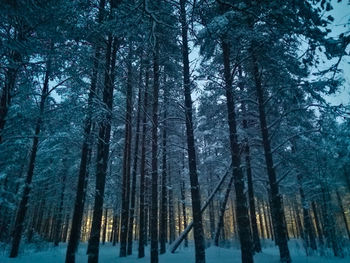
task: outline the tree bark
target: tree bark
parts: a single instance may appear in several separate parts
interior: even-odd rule
[[[321,225],[317,211],[315,201],[312,201],[311,204],[312,209],[314,216],[315,223],[318,237],[319,244],[322,248],[324,245],[323,232],[321,228]]]
[[[32,181],[34,172],[35,162],[37,154],[39,142],[39,136],[41,131],[45,109],[46,100],[48,96],[49,86],[49,80],[51,72],[51,55],[49,55],[46,65],[46,69],[41,97],[40,100],[39,115],[36,121],[35,130],[28,168],[27,173],[25,179],[25,183],[22,194],[21,200],[19,204],[14,225],[12,245],[10,253],[10,258],[14,258],[18,256],[18,252],[22,234],[24,222],[26,214],[31,186]]]
[[[159,232],[160,250],[160,254],[164,254],[166,252],[167,232],[167,226],[168,228],[167,221],[168,223],[167,216],[168,218],[167,209],[167,149],[166,151],[167,145],[167,115],[168,91],[164,89],[164,103],[163,124],[162,147],[162,175],[161,196],[160,227]]]
[[[332,248],[335,257],[344,257],[342,249],[336,237],[335,224],[331,223],[331,219],[329,213],[329,207],[328,203],[331,201],[331,197],[328,189],[324,184],[321,188],[323,205],[322,207],[322,211],[324,223],[324,228],[323,226],[325,237],[326,237],[327,245]]]
[[[250,151],[248,140],[245,140],[245,159],[247,176],[248,188],[249,212],[250,210],[250,219],[252,230],[252,234],[254,249],[255,252],[261,252],[261,246],[259,237],[257,224],[256,217],[255,201],[254,196],[254,190],[253,183],[251,166]],[[242,125],[247,128],[246,120],[245,119],[245,124]]]
[[[63,168],[61,187],[60,201],[57,216],[56,214],[57,219],[54,233],[55,233],[54,240],[54,246],[58,246],[59,243],[61,238],[62,220],[63,216],[62,214],[64,198],[64,194],[66,183],[66,179],[68,170],[67,163],[67,157],[64,157],[63,164],[64,167]]]
[[[107,229],[107,225],[108,221],[107,218],[108,214],[108,210],[109,209],[105,208],[104,219],[103,225],[102,240],[102,244],[104,245],[106,241]]]
[[[230,193],[234,179],[233,174],[230,178],[225,194],[224,199],[221,203],[220,211],[219,215],[218,224],[216,230],[214,241],[215,246],[219,246],[219,240],[220,234],[223,229],[224,225],[224,216],[226,209],[227,203]]]
[[[89,151],[91,154],[92,134],[92,120],[93,102],[96,92],[99,61],[101,57],[101,49],[98,45],[95,50],[93,65],[90,88],[88,98],[88,110],[87,114],[85,118],[84,129],[84,137],[82,146],[80,163],[77,187],[74,205],[74,207],[70,233],[67,248],[66,254],[65,263],[75,263],[75,254],[78,248],[81,231],[81,225],[83,216],[85,196],[86,181],[87,175],[87,171],[89,156]],[[105,5],[105,0],[100,0],[99,5],[98,23],[101,23],[103,19],[103,13]]]
[[[141,66],[140,73],[139,87],[138,96],[138,107],[136,119],[136,130],[135,139],[134,158],[133,162],[132,181],[131,195],[130,214],[128,232],[128,241],[127,254],[130,255],[132,254],[133,235],[134,225],[135,213],[136,191],[136,177],[138,166],[137,168],[138,163],[139,141],[140,128],[141,110],[141,106],[142,76],[142,68]]]
[[[152,149],[151,172],[151,213],[150,222],[153,222],[150,224],[151,246],[151,255],[150,259],[152,263],[158,263],[158,199],[158,113],[159,99],[158,101],[159,93],[159,78],[160,74],[159,61],[159,41],[156,37],[153,53],[153,85],[152,118]],[[153,21],[154,25],[157,22]]]
[[[130,185],[131,177],[130,179],[131,159],[131,150],[132,128],[131,126],[132,122],[132,60],[131,62],[132,54],[132,48],[130,42],[129,52],[127,66],[127,80],[126,103],[125,130],[125,140],[123,160],[123,175],[122,198],[121,225],[120,244],[120,257],[126,257],[127,253],[127,240],[129,217],[130,193]]]
[[[193,226],[193,221],[188,225],[186,229],[181,233],[181,229],[180,210],[180,202],[178,202],[178,215],[179,221],[178,219],[179,229],[179,236],[171,245],[169,250],[173,253],[175,252],[178,247],[188,234],[192,228]],[[232,163],[224,175],[224,176],[221,177],[219,182],[214,189],[203,205],[200,212],[201,212],[202,214],[212,201],[214,197],[219,190],[226,178],[232,168]]]
[[[189,65],[188,31],[188,25],[186,15],[186,0],[180,0],[180,14],[182,37],[182,48],[183,70],[184,98],[185,96],[185,108],[186,126],[187,142],[189,170],[191,188],[192,206],[192,210],[194,229],[195,255],[196,263],[205,263],[205,248],[203,226],[202,222],[200,189],[198,179],[197,170],[196,155],[192,116],[192,108],[191,89]]]
[[[243,174],[241,169],[240,150],[237,135],[237,128],[235,108],[234,97],[232,89],[232,81],[233,83],[230,61],[230,45],[223,39],[222,44],[223,60],[224,68],[225,90],[227,102],[228,119],[231,154],[233,169],[234,181],[236,197],[236,212],[237,222],[242,254],[242,262],[250,263],[253,262],[253,245],[251,239],[250,224],[248,214],[247,202],[244,190],[244,185]]]
[[[140,203],[139,214],[139,235],[138,254],[138,258],[142,258],[146,255],[144,250],[146,234],[145,201],[146,190],[145,192],[146,184],[145,185],[146,164],[146,145],[147,123],[147,119],[148,97],[148,92],[149,76],[148,63],[146,63],[145,84],[144,96],[143,105],[143,117],[141,147],[141,152],[140,175],[140,197],[139,205]]]
[[[265,105],[262,85],[261,82],[261,77],[259,72],[258,63],[253,48],[251,54],[253,70],[253,77],[255,82],[255,86],[257,94],[259,117],[264,149],[265,158],[267,169],[268,176],[270,187],[272,212],[272,216],[273,224],[276,230],[276,239],[279,249],[281,262],[286,263],[290,263],[291,259],[287,242],[287,235],[286,230],[283,223],[284,211],[283,211],[277,178],[274,166],[270,142],[269,138],[269,134],[266,117],[265,110]]]
[[[187,227],[187,216],[186,207],[185,188],[185,184],[184,179],[182,174],[181,179],[181,183],[180,187],[181,199],[182,210],[183,220],[183,226],[185,230]],[[187,247],[188,247],[188,238],[186,234],[186,237],[184,239],[184,246]],[[184,168],[183,166],[183,170],[184,172]]]
[[[118,46],[118,39],[109,34],[107,41],[106,56],[105,75],[103,95],[103,102],[106,108],[104,109],[105,114],[99,124],[99,139],[97,148],[96,169],[96,177],[95,196],[93,213],[91,229],[87,252],[88,256],[88,263],[97,263],[99,254],[99,244],[100,236],[103,205],[105,185],[107,170],[109,154],[110,139],[113,102],[113,100],[116,55]]]
[[[346,231],[349,239],[350,239],[350,235],[349,226],[344,209],[340,195],[338,191],[336,191],[337,199],[341,212],[343,219]]]
[[[298,178],[299,188],[299,192],[301,199],[303,213],[304,227],[304,236],[306,244],[307,250],[307,255],[309,252],[307,247],[311,247],[312,251],[317,249],[316,243],[315,236],[311,222],[310,214],[308,205],[306,199],[305,201],[305,196],[304,191],[302,185],[302,175],[298,173],[297,180]]]
[[[172,183],[171,172],[169,168],[168,175],[168,183],[169,187],[168,196],[169,218],[169,244],[171,244],[175,239],[175,214],[174,210],[173,185]]]

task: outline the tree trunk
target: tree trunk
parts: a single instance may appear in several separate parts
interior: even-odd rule
[[[249,209],[250,215],[250,219],[252,234],[253,247],[255,252],[261,252],[261,247],[258,230],[256,218],[256,214],[254,194],[253,179],[251,165],[251,159],[249,141],[247,135],[244,141],[244,146],[246,170],[247,177],[248,193]],[[249,109],[247,103],[242,103],[242,109],[244,117],[243,122],[243,127],[246,131],[248,128],[248,122],[246,118],[247,112]],[[241,91],[244,91],[244,86],[241,81],[241,84],[239,84]],[[239,78],[242,79],[242,73],[240,68],[239,73]]]
[[[59,243],[61,238],[62,220],[63,216],[62,214],[64,198],[64,194],[66,182],[67,172],[68,172],[67,161],[66,156],[65,159],[63,161],[63,171],[62,176],[60,200],[58,212],[56,216],[57,217],[57,221],[55,227],[55,229],[54,246],[58,246]]]
[[[200,189],[198,179],[197,170],[196,155],[192,116],[192,106],[189,61],[188,34],[188,25],[186,15],[186,0],[180,0],[180,14],[182,37],[182,48],[183,70],[184,98],[185,96],[185,108],[186,126],[187,142],[189,170],[191,188],[192,206],[192,210],[194,229],[195,255],[196,263],[205,263],[205,248],[203,227],[202,222]]]
[[[144,242],[145,246],[147,246],[150,238],[150,213],[151,195],[151,182],[147,171],[145,175],[145,197],[147,200],[145,203],[145,235]]]
[[[296,199],[294,203],[293,202],[293,207],[296,223],[297,229],[297,233],[300,235],[297,237],[302,237],[300,238],[304,239],[304,233],[303,228],[300,217],[300,214],[296,204]]]
[[[252,234],[254,249],[255,252],[261,252],[261,246],[259,237],[257,224],[256,217],[255,201],[254,196],[254,191],[253,184],[251,167],[250,160],[250,148],[247,140],[246,139],[245,152],[245,160],[247,172],[248,190],[249,207],[250,215],[250,219],[252,230]]]
[[[344,222],[345,228],[347,232],[348,237],[350,240],[350,235],[349,226],[346,216],[342,202],[340,195],[338,191],[336,191],[337,198],[339,207],[340,207],[341,212]]]
[[[171,244],[175,239],[175,216],[174,209],[173,190],[173,186],[172,182],[170,169],[169,168],[168,175],[168,183],[169,187],[168,194],[169,199],[168,197],[169,216],[169,243]]]
[[[86,190],[84,189],[86,185],[87,171],[89,156],[89,151],[91,154],[92,134],[92,120],[93,102],[96,92],[98,71],[99,61],[101,57],[101,47],[96,47],[94,58],[93,65],[90,88],[87,108],[89,109],[85,118],[84,129],[84,136],[81,154],[77,188],[76,192],[71,228],[66,254],[65,263],[75,263],[75,254],[77,250],[79,242],[81,231],[81,226],[83,215],[84,208],[85,194]],[[101,23],[103,19],[103,13],[105,4],[105,0],[100,0],[99,5],[98,23]]]
[[[181,176],[181,183],[180,187],[181,199],[182,208],[183,222],[183,226],[185,230],[187,227],[187,215],[186,208],[185,191],[185,184],[183,176]],[[186,247],[188,247],[188,239],[186,234],[186,237],[183,239],[185,240],[184,245]],[[184,172],[184,168],[183,166],[183,170]]]
[[[310,248],[317,251],[315,236],[311,222],[309,207],[306,200],[305,199],[305,195],[302,186],[302,175],[298,173],[297,180],[298,178],[299,188],[299,192],[301,199],[303,213],[304,227],[304,232],[305,230],[304,236],[306,244],[307,250],[307,255],[308,253],[308,247],[312,247]]]
[[[188,234],[192,228],[193,226],[193,220],[181,234],[181,230],[180,207],[180,202],[178,202],[178,215],[179,221],[178,219],[179,229],[179,237],[171,244],[170,249],[171,253],[174,253],[178,247]],[[202,207],[200,213],[201,211],[202,214],[212,201],[214,197],[219,190],[226,178],[232,168],[232,163],[224,175],[224,176],[221,177],[219,182],[214,189]]]
[[[97,263],[99,254],[99,244],[100,236],[103,205],[105,185],[109,153],[112,114],[113,106],[113,98],[114,86],[115,70],[116,54],[118,46],[118,40],[109,35],[107,41],[106,56],[105,75],[103,95],[103,102],[106,108],[104,109],[105,114],[99,124],[99,139],[97,148],[96,169],[96,177],[95,196],[93,214],[91,229],[87,252],[88,256],[88,263]]]
[[[236,214],[237,222],[242,254],[242,262],[250,263],[253,262],[253,245],[251,240],[250,225],[246,197],[244,191],[244,185],[243,174],[241,169],[240,150],[237,134],[235,106],[232,88],[232,81],[233,83],[230,61],[230,49],[229,44],[222,40],[222,46],[224,69],[225,88],[227,104],[229,131],[231,154],[233,169],[234,181],[236,197]]]
[[[276,239],[279,249],[281,262],[287,263],[291,262],[291,259],[287,242],[287,234],[283,222],[284,213],[281,202],[281,197],[279,193],[279,188],[274,166],[270,142],[269,138],[269,134],[266,117],[265,110],[265,104],[260,74],[257,61],[253,49],[251,52],[253,71],[253,75],[257,94],[260,124],[262,135],[265,158],[270,187],[272,212],[272,216],[273,224],[276,230]]]
[[[159,78],[160,74],[159,61],[159,41],[156,37],[153,53],[153,94],[152,111],[152,149],[151,172],[151,213],[150,222],[153,222],[150,224],[151,246],[151,253],[150,258],[152,263],[158,263],[158,113],[159,99],[158,101],[159,93]],[[156,25],[155,21],[152,22]]]
[[[223,230],[224,224],[224,216],[226,209],[227,202],[229,197],[232,186],[233,180],[234,178],[232,174],[225,193],[224,199],[221,203],[220,211],[219,216],[218,223],[215,235],[214,242],[215,246],[219,246],[219,239],[222,228]]]
[[[167,153],[166,149],[167,145],[167,120],[166,122],[167,114],[167,109],[168,97],[167,99],[168,93],[165,87],[164,94],[164,103],[163,124],[162,147],[162,175],[161,196],[161,200],[160,223],[159,235],[160,247],[160,254],[164,254],[166,252],[167,230],[167,216],[168,218],[167,209]],[[166,85],[166,83],[163,84]]]
[[[51,55],[49,55],[46,65],[46,70],[45,74],[43,87],[40,102],[39,115],[36,121],[35,132],[32,145],[29,162],[28,169],[25,179],[25,183],[20,203],[18,208],[14,225],[12,245],[10,253],[10,258],[14,258],[18,256],[18,252],[22,234],[23,230],[24,222],[28,205],[29,195],[31,189],[31,185],[34,172],[35,162],[37,154],[39,142],[39,137],[42,126],[45,109],[46,100],[48,96],[49,86],[49,80],[51,72]]]
[[[139,87],[138,98],[138,107],[136,121],[136,132],[135,139],[134,158],[133,162],[132,181],[131,195],[130,214],[128,232],[128,241],[127,254],[130,255],[132,254],[133,236],[134,223],[135,215],[136,190],[136,177],[138,166],[137,168],[138,162],[139,143],[140,125],[141,104],[142,78],[142,68],[141,66],[140,73]]]
[[[319,245],[322,247],[324,246],[323,233],[320,222],[316,207],[315,201],[312,201],[311,203],[312,209],[314,216],[315,223],[318,236]]]
[[[145,84],[144,96],[143,105],[143,117],[141,147],[141,152],[140,175],[140,197],[139,205],[140,203],[139,214],[139,235],[138,254],[138,258],[142,258],[146,255],[144,250],[146,234],[146,229],[145,204],[145,198],[146,192],[145,190],[146,186],[145,182],[146,164],[146,145],[147,123],[147,119],[148,97],[148,92],[149,74],[148,63],[146,63]]]
[[[127,64],[127,80],[126,103],[125,130],[125,142],[123,160],[123,175],[122,198],[121,225],[120,244],[120,257],[126,257],[127,253],[127,239],[128,231],[129,215],[130,193],[130,185],[131,153],[132,126],[131,128],[132,121],[132,60],[132,47],[130,42],[129,44],[129,52]]]
[[[257,205],[258,207],[258,214],[259,218],[260,228],[261,237],[264,239],[266,238],[266,234],[264,233],[266,233],[264,227],[264,223],[265,223],[265,227],[266,226],[266,222],[265,222],[263,222],[263,216],[261,212],[261,205],[260,207],[261,202],[258,201]]]
[[[103,227],[102,238],[102,244],[105,244],[106,240],[107,230],[107,222],[108,210],[109,209],[105,208],[104,219]]]

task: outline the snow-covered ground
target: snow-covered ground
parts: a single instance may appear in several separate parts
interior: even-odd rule
[[[21,254],[18,258],[12,259],[8,258],[4,251],[1,252],[0,259],[0,263],[64,263],[66,244],[62,244],[59,248],[48,247],[45,251],[38,252],[27,250],[21,253]],[[146,257],[142,259],[138,259],[136,253],[133,255],[126,258],[118,258],[119,247],[114,247],[110,244],[100,245],[100,250],[99,263],[133,263],[149,263],[150,261],[148,253],[150,249],[146,248]],[[305,253],[298,243],[293,241],[289,243],[293,262],[298,263],[346,263],[350,262],[350,256],[343,259],[335,258],[331,256],[327,257],[314,256],[306,258]],[[206,255],[207,263],[239,263],[241,258],[239,249],[235,248],[219,248],[211,246],[206,251]],[[176,254],[167,253],[163,255],[160,255],[159,262],[162,263],[189,263],[194,262],[194,254],[193,247],[186,248],[181,248]],[[279,263],[279,258],[278,251],[276,247],[266,245],[262,252],[254,256],[254,263]],[[77,254],[77,263],[87,263],[86,248],[86,244],[81,244],[81,245]]]

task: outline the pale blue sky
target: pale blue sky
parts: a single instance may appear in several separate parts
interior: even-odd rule
[[[335,37],[339,36],[342,33],[348,33],[349,35],[350,29],[350,22],[349,24],[350,16],[350,0],[344,0],[337,4],[337,0],[333,0],[332,3],[334,9],[324,15],[332,15],[335,19],[330,28],[332,31],[330,36]],[[349,55],[343,58],[340,64],[340,67],[343,71],[343,77],[345,81],[343,85],[337,94],[331,96],[327,96],[327,100],[331,103],[335,105],[341,104],[350,104],[350,60]],[[350,46],[348,46],[348,54],[350,51]]]

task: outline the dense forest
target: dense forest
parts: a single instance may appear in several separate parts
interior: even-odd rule
[[[350,2],[323,0],[78,0],[0,0],[0,249],[6,258],[25,258],[34,247],[39,250],[63,245],[66,263],[83,262],[76,259],[78,248],[87,242],[86,251],[88,263],[98,263],[100,250],[109,244],[121,261],[136,254],[133,263],[145,257],[152,263],[162,261],[160,255],[179,256],[179,249],[190,247],[194,262],[205,263],[207,247],[239,248],[242,263],[252,263],[268,244],[276,249],[281,263],[293,262],[290,244],[297,241],[304,255],[343,259],[350,256],[350,103],[332,104],[326,98],[350,87],[340,66],[349,60],[350,36],[350,19],[346,18],[343,33],[335,34],[330,28],[335,19],[331,12],[339,2],[350,11]]]

